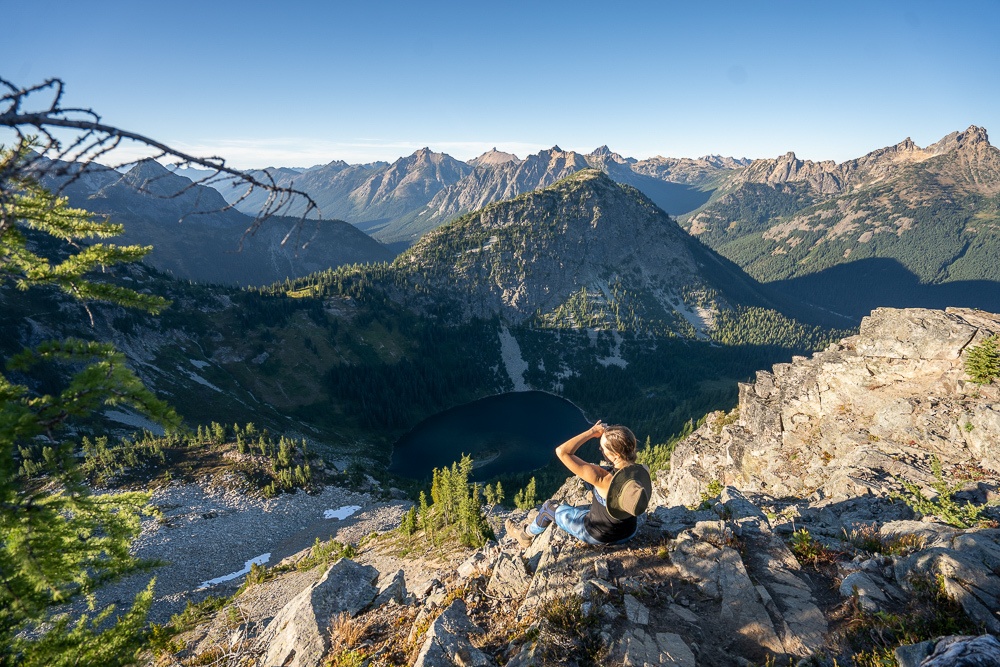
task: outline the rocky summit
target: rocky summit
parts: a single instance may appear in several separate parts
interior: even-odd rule
[[[716,413],[675,448],[669,470],[657,473],[652,503],[635,539],[624,545],[595,548],[580,544],[559,530],[547,530],[524,551],[502,528],[507,517],[522,522],[532,514],[491,507],[486,516],[499,538],[478,549],[453,546],[415,549],[394,530],[360,540],[353,556],[303,572],[286,565],[312,562],[321,544],[288,559],[270,576],[260,576],[227,603],[229,609],[183,635],[180,659],[191,662],[227,656],[236,664],[287,665],[355,664],[420,666],[639,665],[727,666],[868,664],[934,667],[996,664],[1000,651],[1000,547],[997,438],[1000,428],[1000,388],[995,379],[973,383],[964,363],[1000,330],[1000,316],[968,310],[880,309],[866,318],[859,333],[809,358],[795,358],[741,386],[739,407],[729,413]],[[573,477],[555,495],[575,506],[588,502],[588,491]]]
[[[465,316],[490,317],[497,315],[516,324],[535,317],[548,321],[571,321],[574,326],[608,325],[624,329],[669,331],[692,337],[709,329],[718,310],[726,307],[727,296],[738,302],[753,298],[754,284],[682,231],[679,226],[636,189],[618,184],[598,170],[587,169],[576,173],[547,188],[488,206],[426,234],[415,246],[395,260],[393,267],[409,286],[398,298],[420,301],[420,294],[437,294],[452,302]]]

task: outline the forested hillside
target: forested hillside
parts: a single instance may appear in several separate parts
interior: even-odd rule
[[[938,307],[960,305],[996,310],[1000,307],[1000,270],[995,259],[1000,239],[1000,151],[990,145],[984,129],[973,127],[945,138],[924,150],[907,141],[842,165],[804,162],[788,156],[776,161],[759,160],[719,190],[714,200],[682,221],[693,235],[737,264],[760,282],[772,283],[783,292],[858,318],[877,305]]]

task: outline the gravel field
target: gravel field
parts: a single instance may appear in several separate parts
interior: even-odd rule
[[[402,515],[412,504],[406,501],[375,501],[370,495],[328,486],[321,493],[309,495],[301,491],[293,495],[284,494],[269,500],[245,495],[237,491],[204,485],[175,483],[154,492],[151,502],[162,512],[160,517],[143,519],[141,534],[133,544],[133,552],[139,557],[168,563],[149,572],[141,572],[112,583],[99,590],[96,597],[98,609],[116,603],[119,612],[129,608],[136,594],[143,590],[152,576],[156,576],[155,599],[148,619],[162,624],[183,608],[189,600],[196,602],[209,595],[229,595],[242,583],[243,575],[203,588],[201,583],[244,570],[248,561],[270,553],[267,564],[271,566],[313,544],[315,538],[354,542],[372,532],[383,532],[397,526]],[[345,519],[324,519],[324,511],[359,505],[360,510]]]

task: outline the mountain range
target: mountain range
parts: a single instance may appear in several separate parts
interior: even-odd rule
[[[879,305],[941,307],[959,305],[1000,310],[1000,264],[996,261],[1000,227],[1000,151],[990,144],[985,129],[973,126],[962,132],[955,132],[923,149],[910,139],[843,163],[802,161],[792,153],[771,160],[756,160],[744,169],[730,173],[719,185],[706,205],[679,218],[689,232],[736,263],[759,281],[772,283],[790,293],[857,318]]]
[[[490,204],[542,188],[583,169],[599,169],[615,181],[637,188],[695,237],[747,271],[755,279],[796,300],[803,300],[856,320],[877,306],[945,307],[952,304],[1000,311],[1000,263],[994,261],[1000,215],[1000,155],[983,128],[972,126],[923,148],[909,139],[841,163],[800,159],[793,152],[774,158],[753,160],[711,156],[696,159],[656,157],[642,160],[622,156],[603,146],[586,155],[554,147],[522,159],[494,149],[465,164],[425,148],[391,164],[346,165],[343,161],[303,170],[269,169],[281,184],[300,186],[319,200],[326,214],[339,215],[399,251],[447,221]],[[248,199],[236,205],[252,213],[260,203]],[[231,202],[238,196],[235,191],[225,194]]]
[[[338,220],[305,221],[292,217],[273,217],[255,230],[253,218],[232,208],[214,188],[197,184],[151,160],[138,163],[124,173],[91,164],[82,178],[46,177],[42,183],[69,199],[71,205],[108,217],[124,226],[124,234],[114,240],[120,244],[137,244],[154,246],[145,262],[178,278],[211,283],[243,285],[259,285],[296,277],[337,265],[391,260],[395,253],[351,225]]]
[[[324,217],[343,218],[382,241],[403,249],[428,231],[457,216],[548,185],[582,169],[599,168],[613,179],[639,188],[666,212],[675,216],[695,209],[710,197],[702,188],[723,173],[749,164],[750,160],[712,157],[694,160],[656,157],[641,161],[619,156],[604,146],[587,155],[554,147],[522,159],[494,149],[466,163],[425,147],[392,163],[352,165],[337,161],[303,170],[272,168],[253,173],[270,175],[278,184],[302,189],[316,200]],[[246,188],[220,187],[222,194],[240,210],[255,215],[263,202],[263,195],[241,198]],[[305,211],[293,209],[291,215]]]
[[[874,307],[944,307],[951,305],[1000,310],[1000,263],[994,261],[1000,217],[1000,152],[990,144],[985,129],[973,126],[922,149],[909,139],[844,163],[804,161],[791,152],[777,158],[752,160],[710,156],[697,159],[656,157],[642,160],[622,156],[603,146],[586,155],[554,147],[522,159],[494,149],[466,163],[425,148],[396,161],[354,165],[339,161],[306,169],[279,167],[256,173],[309,192],[319,204],[325,221],[296,228],[297,219],[274,220],[247,238],[242,235],[263,203],[263,196],[216,183],[221,192],[196,184],[151,163],[142,163],[126,174],[97,169],[67,189],[73,204],[108,214],[126,224],[128,241],[155,245],[150,263],[186,279],[260,285],[346,264],[386,261],[451,220],[550,185],[584,169],[598,169],[614,181],[634,187],[700,241],[746,271],[756,282],[770,285],[770,297],[807,303],[857,321]],[[297,230],[290,242],[281,244],[291,228]],[[179,199],[167,197],[168,191],[184,193]]]

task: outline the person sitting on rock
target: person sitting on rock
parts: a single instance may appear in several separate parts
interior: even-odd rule
[[[522,526],[508,519],[506,523],[507,532],[525,548],[554,521],[562,529],[585,543],[593,545],[620,544],[632,538],[638,530],[638,519],[646,510],[651,494],[651,480],[647,467],[636,463],[636,438],[628,427],[617,425],[606,425],[599,420],[593,427],[561,444],[555,451],[561,462],[592,490],[593,499],[589,507],[575,507],[552,500],[545,502],[534,520]],[[582,445],[594,437],[599,437],[602,456],[613,465],[613,472],[579,458],[575,453]]]

